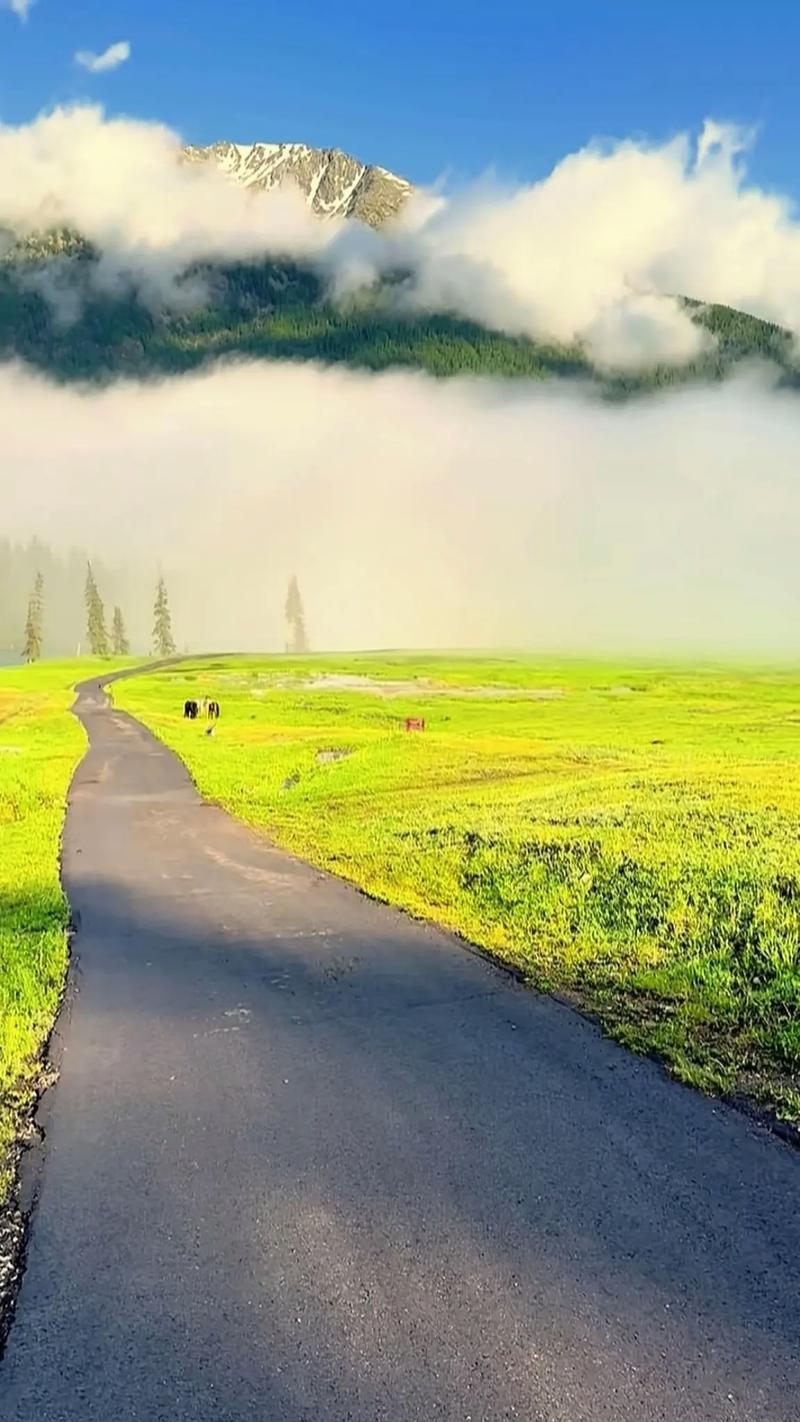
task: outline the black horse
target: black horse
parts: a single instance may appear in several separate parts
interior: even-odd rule
[[[199,708],[197,701],[193,700],[186,700],[184,706],[184,719],[197,719]]]
[[[220,711],[219,703],[215,700],[209,700],[207,707],[207,717],[214,720],[219,719]]]

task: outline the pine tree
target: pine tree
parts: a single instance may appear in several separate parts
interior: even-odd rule
[[[176,649],[172,631],[171,618],[166,587],[163,576],[158,581],[154,611],[153,644],[155,653],[162,657],[173,655]]]
[[[87,622],[87,638],[92,655],[105,657],[109,654],[108,637],[105,622],[104,606],[95,581],[91,563],[88,561],[85,588],[85,602]]]
[[[287,643],[287,651],[292,653],[299,654],[305,653],[309,650],[304,611],[301,595],[296,577],[292,575],[289,583],[285,607],[285,614],[288,634]]]
[[[130,647],[123,617],[120,607],[115,605],[113,614],[112,633],[112,649],[115,656],[129,656]]]
[[[41,572],[37,572],[32,593],[29,600],[25,629],[24,645],[22,655],[26,662],[31,663],[39,659],[42,654],[43,632],[43,600],[44,582]]]

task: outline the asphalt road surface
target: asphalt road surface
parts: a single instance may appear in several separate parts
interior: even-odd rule
[[[180,764],[132,719],[109,708],[96,682],[79,699],[92,746],[74,781],[65,842],[65,882],[79,924],[70,997],[59,1026],[60,1081],[44,1100],[45,1131],[26,1273],[0,1376],[0,1416],[7,1422],[418,1422],[538,1421],[798,1422],[800,1406],[800,1154],[729,1109],[670,1082],[655,1065],[627,1054],[566,1008],[526,991],[466,948],[274,850],[198,797]]]

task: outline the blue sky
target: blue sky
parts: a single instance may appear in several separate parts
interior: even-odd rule
[[[109,110],[163,120],[192,141],[295,140],[345,149],[425,183],[446,173],[457,182],[494,167],[502,177],[529,179],[544,174],[559,158],[594,136],[665,138],[681,128],[696,128],[707,115],[761,126],[761,137],[750,168],[760,183],[799,195],[800,99],[796,78],[800,33],[800,4],[792,0],[565,0],[557,4],[523,0],[350,0],[340,5],[331,0],[233,0],[226,5],[200,0],[36,0],[24,25],[0,2],[0,119],[17,123],[58,102],[99,99]],[[76,49],[100,51],[117,40],[131,41],[131,61],[109,74],[88,75],[71,60]]]

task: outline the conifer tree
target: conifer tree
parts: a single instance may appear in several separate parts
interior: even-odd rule
[[[130,647],[123,617],[120,607],[115,605],[113,614],[112,631],[112,649],[115,656],[129,656]]]
[[[105,622],[105,615],[103,603],[99,593],[90,561],[88,561],[85,588],[85,602],[87,622],[87,637],[91,653],[96,656],[109,656],[108,637]]]
[[[39,659],[42,654],[43,632],[43,600],[44,582],[41,572],[37,572],[29,601],[25,628],[24,643],[22,655],[26,662],[31,663]]]
[[[154,650],[159,656],[164,657],[174,654],[176,649],[172,631],[171,619],[166,586],[162,575],[158,580],[154,612],[153,642]]]
[[[296,654],[306,653],[309,649],[305,621],[304,609],[298,583],[296,578],[293,574],[289,583],[285,607],[285,614],[288,635],[287,640],[287,651]]]

